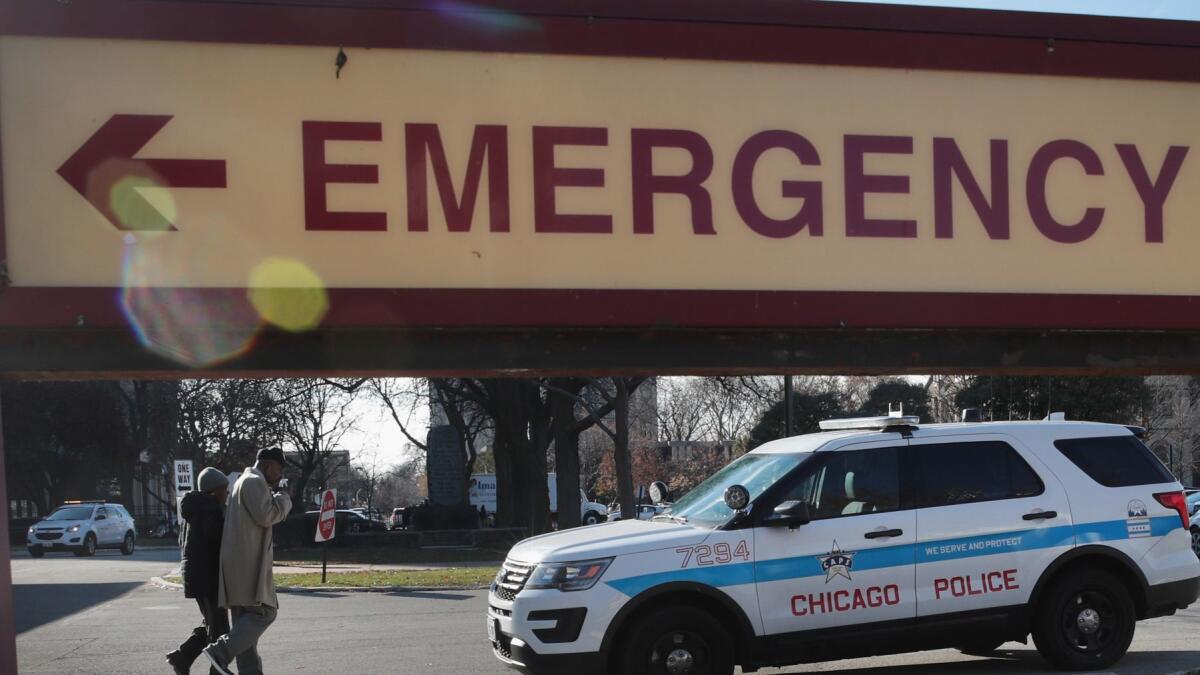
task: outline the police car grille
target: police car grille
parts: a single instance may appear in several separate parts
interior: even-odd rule
[[[512,601],[524,587],[535,565],[511,561],[505,561],[491,587],[496,596],[506,601]]]
[[[59,539],[63,536],[63,532],[39,532],[36,537],[41,540],[54,540]]]

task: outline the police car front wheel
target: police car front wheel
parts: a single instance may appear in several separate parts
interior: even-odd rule
[[[1034,641],[1040,653],[1056,667],[1069,670],[1085,670],[1105,668],[1124,656],[1133,638],[1135,623],[1134,606],[1128,590],[1118,579],[1102,571],[1092,570],[1064,576],[1038,609],[1033,629]]]
[[[731,675],[734,667],[733,643],[725,628],[713,617],[702,609],[689,606],[671,606],[656,610],[640,619],[628,632],[629,648],[623,651],[615,672],[632,675]]]

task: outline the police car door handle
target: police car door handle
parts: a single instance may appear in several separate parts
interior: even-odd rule
[[[1058,515],[1056,511],[1042,511],[1038,512],[1034,512],[1023,515],[1023,519],[1029,521],[1055,518]]]
[[[891,529],[887,530],[879,530],[866,533],[864,536],[869,539],[889,537],[897,537],[903,534],[902,530],[898,529]]]

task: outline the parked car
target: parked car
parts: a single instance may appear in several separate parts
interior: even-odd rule
[[[389,524],[389,530],[395,530],[404,528],[406,525],[404,516],[405,510],[404,508],[394,508],[390,516],[388,526]]]
[[[1200,526],[1195,522],[1195,518],[1200,514],[1200,489],[1186,489],[1185,494],[1189,513],[1193,519],[1190,526],[1191,544],[1194,553],[1200,558]]]
[[[40,558],[48,551],[70,551],[79,556],[92,556],[100,548],[119,548],[124,555],[132,555],[135,549],[136,533],[135,521],[121,504],[100,501],[68,501],[48,516],[28,529],[26,547],[32,557]]]
[[[359,511],[347,509],[348,510],[338,510],[337,514],[346,516],[344,522],[341,517],[338,517],[338,526],[345,532],[356,533],[374,531],[386,531],[386,526],[383,521],[379,521],[369,518]]]
[[[380,509],[374,508],[368,509],[364,507],[354,507],[347,510],[355,512],[364,517],[383,526],[387,530],[388,520]]]
[[[151,527],[147,529],[146,536],[153,538],[173,538],[177,539],[179,534],[177,522],[174,517],[161,518]]]
[[[376,531],[386,531],[386,525],[370,519],[357,511],[348,509],[337,509],[335,513],[335,527],[336,537],[348,533],[358,533]],[[306,528],[310,533],[309,538],[311,542],[311,533],[315,533],[320,511],[312,510],[305,513]]]
[[[636,515],[638,520],[650,520],[664,511],[667,507],[653,504],[641,504],[636,507]],[[615,503],[609,506],[609,512],[608,521],[610,522],[622,520],[621,508],[619,504]]]

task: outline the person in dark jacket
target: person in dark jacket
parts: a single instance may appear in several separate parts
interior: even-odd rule
[[[198,475],[198,489],[185,494],[180,503],[182,554],[181,567],[185,598],[195,598],[204,621],[180,647],[165,657],[177,675],[186,675],[204,647],[229,632],[228,616],[217,602],[221,544],[224,524],[224,512],[228,494],[228,478],[216,468],[208,467]]]

